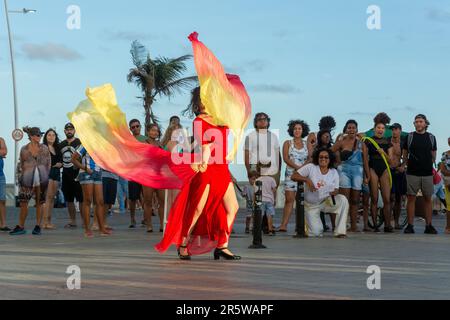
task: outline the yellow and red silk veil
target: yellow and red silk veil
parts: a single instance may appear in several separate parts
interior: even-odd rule
[[[194,175],[189,163],[181,164],[174,164],[171,153],[149,144],[138,142],[129,131],[125,115],[118,106],[114,89],[110,83],[99,87],[86,89],[87,99],[81,102],[74,112],[68,114],[69,119],[74,124],[81,142],[91,156],[102,168],[115,173],[128,180],[137,182],[146,186],[159,189],[178,189]],[[193,45],[195,66],[197,71],[201,88],[201,99],[212,124],[218,126],[227,126],[233,134],[234,142],[232,150],[228,154],[227,159],[232,160],[236,154],[240,142],[251,115],[251,107],[250,100],[243,85],[238,76],[225,74],[223,67],[217,59],[207,47],[199,41],[197,33],[192,33],[189,38]]]

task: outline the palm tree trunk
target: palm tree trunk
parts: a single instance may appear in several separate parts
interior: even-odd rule
[[[147,128],[152,122],[153,124],[153,117],[154,117],[152,108],[153,100],[151,94],[146,92],[144,97],[144,101],[145,119],[145,128]]]

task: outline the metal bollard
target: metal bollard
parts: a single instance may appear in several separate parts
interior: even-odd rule
[[[254,209],[253,214],[253,244],[248,248],[253,249],[266,249],[267,247],[262,244],[262,212],[261,208],[262,202],[262,181],[256,181],[256,185],[257,189],[255,193]]]
[[[304,199],[304,195],[305,189],[304,183],[298,183],[296,198],[296,234],[293,238],[306,238],[308,237],[305,231],[305,216]]]

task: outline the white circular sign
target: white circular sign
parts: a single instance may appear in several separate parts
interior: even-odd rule
[[[21,141],[22,140],[24,135],[22,130],[18,129],[15,129],[12,133],[12,138],[17,142]]]

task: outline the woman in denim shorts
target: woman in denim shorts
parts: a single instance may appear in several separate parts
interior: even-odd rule
[[[83,191],[83,208],[85,235],[88,238],[92,238],[93,234],[90,225],[90,208],[92,203],[94,203],[94,211],[97,218],[99,230],[101,236],[108,236],[112,234],[110,230],[106,229],[104,222],[104,209],[102,173],[101,169],[95,162],[84,147],[80,145],[72,157],[72,163],[81,170],[78,176],[78,181],[79,181]]]
[[[358,232],[357,221],[358,206],[360,201],[360,196],[364,180],[363,165],[363,154],[362,150],[363,146],[361,140],[357,137],[358,129],[358,123],[354,120],[349,120],[344,127],[344,136],[336,142],[332,149],[333,152],[337,153],[341,162],[340,166],[338,168],[340,183],[340,193],[346,197],[350,204],[351,232]]]
[[[52,212],[55,197],[58,190],[61,179],[61,169],[63,165],[62,156],[61,152],[59,148],[59,139],[57,134],[55,130],[49,129],[44,136],[43,142],[48,148],[50,152],[51,158],[51,167],[49,175],[49,181],[46,198],[46,201],[44,205],[44,223],[43,228],[47,230],[52,230],[56,228],[51,222]]]

